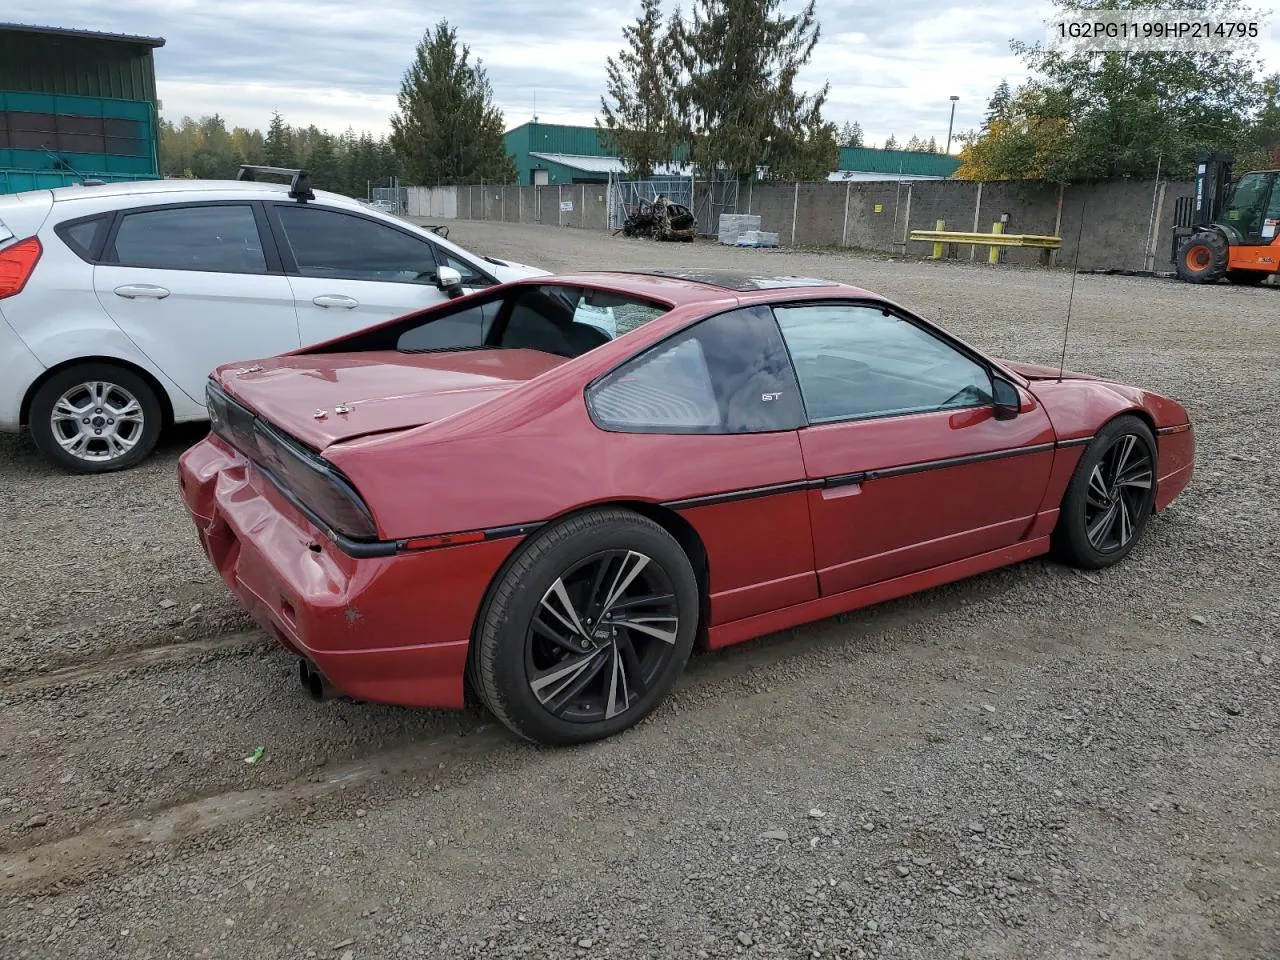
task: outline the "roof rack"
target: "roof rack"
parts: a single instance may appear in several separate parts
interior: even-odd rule
[[[256,181],[258,174],[268,174],[291,177],[288,196],[301,202],[314,199],[314,194],[310,185],[308,173],[303,169],[246,164],[240,164],[236,179],[247,181]]]

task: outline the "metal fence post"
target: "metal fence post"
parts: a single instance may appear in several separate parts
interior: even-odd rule
[[[977,233],[978,231],[983,184],[980,180],[977,187],[972,232]],[[971,248],[970,258],[971,262],[975,261],[977,245],[975,243]]]
[[[989,250],[988,258],[991,265],[996,265],[999,261],[1000,247],[994,244],[992,244]],[[992,232],[997,235],[1003,233],[1003,223],[999,222],[994,222]]]
[[[557,206],[558,212],[558,226],[563,226],[563,209],[561,205],[563,201],[562,198],[562,185],[558,185],[557,190],[558,202]]]
[[[793,221],[791,233],[791,246],[794,246],[796,242],[797,224],[798,198],[799,183],[797,180],[795,184],[793,199]]]
[[[1062,215],[1065,192],[1065,183],[1061,183],[1059,189],[1059,196],[1057,202],[1057,206],[1053,236],[1061,236]],[[1059,249],[1049,250],[1049,262],[1051,266],[1056,266],[1058,262]]]
[[[938,260],[943,259],[943,250],[944,244],[940,241],[936,241],[933,245],[933,259]],[[945,221],[942,219],[938,219],[935,225],[935,229],[939,232],[945,231]]]
[[[913,194],[913,183],[909,182],[905,209],[904,214],[904,228],[903,239],[900,243],[904,257],[907,249],[907,238],[909,234],[909,227]]]
[[[847,246],[847,235],[851,187],[852,181],[846,181],[846,194],[844,206],[844,213],[842,225],[841,247]]]
[[[1158,188],[1159,192],[1150,247],[1146,261],[1146,270],[1153,271],[1155,263],[1155,251],[1159,236],[1162,213],[1167,189],[1168,181],[1160,181]]]

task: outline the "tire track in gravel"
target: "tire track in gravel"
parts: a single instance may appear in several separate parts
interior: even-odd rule
[[[185,660],[198,660],[209,655],[231,655],[249,653],[265,648],[270,641],[264,633],[251,631],[184,641],[165,643],[136,648],[125,652],[96,657],[32,676],[22,676],[18,679],[0,682],[0,701],[70,685],[91,686],[118,679],[120,675],[136,670],[179,664]]]
[[[91,872],[124,859],[142,849],[156,849],[258,819],[288,809],[302,809],[306,805],[374,780],[420,772],[427,765],[477,753],[511,740],[504,730],[484,723],[463,737],[446,735],[332,768],[323,779],[299,779],[279,788],[257,788],[220,793],[183,802],[119,823],[96,825],[67,836],[0,856],[0,896],[11,896],[53,885],[74,886],[89,879]]]
[[[90,823],[72,833],[0,853],[0,895],[33,894],[50,886],[76,886],[97,870],[108,869],[142,850],[177,845],[288,811],[297,811],[346,791],[416,775],[438,762],[475,759],[513,741],[513,736],[486,714],[476,714],[474,723],[462,712],[463,729],[384,750],[335,766],[317,778],[314,768],[300,769],[283,783],[185,797],[162,807],[144,811],[127,820]],[[773,675],[774,668],[791,660],[801,670],[803,657],[828,644],[858,638],[871,643],[923,622],[945,617],[973,599],[993,599],[1013,588],[1018,578],[997,573],[929,592],[926,603],[911,597],[763,637],[693,659],[679,681],[666,710],[700,710],[707,702],[737,695],[729,687],[755,683],[763,673]],[[111,661],[87,664],[23,682],[25,690],[44,689],[85,679],[101,683],[120,671],[174,665],[210,652],[259,649],[263,634],[236,635],[138,652],[120,663]],[[11,684],[0,693],[11,692],[19,685]]]

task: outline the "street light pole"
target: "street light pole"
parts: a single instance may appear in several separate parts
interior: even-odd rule
[[[950,154],[950,149],[956,104],[959,98],[957,95],[951,95],[949,98],[951,102],[951,112],[948,131],[946,148],[945,153]]]

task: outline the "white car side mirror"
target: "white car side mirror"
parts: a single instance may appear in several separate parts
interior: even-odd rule
[[[439,289],[447,293],[454,294],[461,292],[462,284],[462,277],[459,271],[453,268],[445,266],[439,266],[437,274],[437,285]]]

